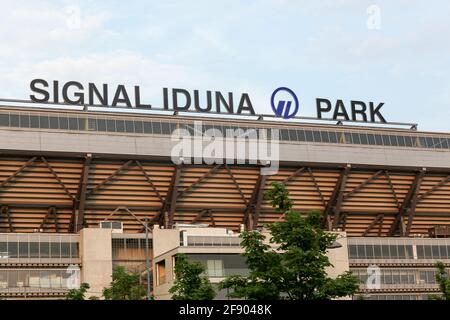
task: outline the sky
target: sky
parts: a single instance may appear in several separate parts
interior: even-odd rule
[[[390,122],[419,123],[419,130],[450,132],[450,1],[422,1],[400,0],[372,1],[358,0],[264,0],[116,1],[56,1],[24,0],[10,1],[0,0],[2,15],[0,22],[0,98],[29,99],[31,79],[38,78],[49,80],[91,82],[99,84],[140,86],[144,100],[156,106],[162,105],[162,87],[207,90],[250,94],[256,113],[270,113],[270,95],[277,87],[284,86],[293,89],[300,99],[300,116],[315,116],[315,98],[320,97],[335,101],[341,98],[348,107],[351,100],[383,102],[382,115]]]

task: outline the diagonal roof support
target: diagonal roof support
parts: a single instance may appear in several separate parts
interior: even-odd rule
[[[21,173],[24,169],[31,165],[37,158],[38,157],[34,157],[30,159],[16,171],[10,176],[0,183],[0,187],[4,187],[5,186]]]
[[[349,198],[356,193],[379,177],[384,171],[382,170],[380,170],[376,172],[375,173],[360,184],[357,186],[352,190],[346,194],[344,195],[344,199],[348,199]]]
[[[48,162],[44,157],[40,157],[41,161],[45,164],[50,171],[51,173],[57,181],[58,183],[63,189],[68,196],[73,200],[75,200],[75,198],[68,189],[51,166]]]
[[[364,231],[362,236],[367,236],[368,234],[372,229],[374,227],[377,225],[380,225],[380,229],[378,230],[378,234],[380,234],[382,222],[384,218],[384,214],[378,214],[368,227],[367,227],[365,231]]]
[[[88,196],[94,193],[101,188],[106,184],[110,182],[116,176],[120,173],[126,169],[127,169],[130,167],[134,160],[129,160],[121,166],[109,176],[99,184],[97,185],[92,189],[87,192],[86,196]]]
[[[245,196],[242,190],[236,180],[233,174],[229,168],[227,164],[225,164],[225,168],[226,170],[230,176],[240,195],[246,205],[248,204],[248,201]]]
[[[71,225],[71,231],[76,232],[80,231],[85,225],[84,213],[85,209],[86,196],[88,183],[88,179],[90,167],[92,159],[92,155],[87,153],[84,163],[79,182],[76,198],[74,202],[74,207],[72,217],[73,217]]]
[[[332,226],[332,228],[336,228],[338,225],[340,218],[340,214],[342,203],[344,199],[344,193],[348,176],[350,171],[351,167],[352,166],[348,165],[343,169],[340,180],[335,190],[336,192],[334,204],[332,202],[331,207],[331,212],[332,212],[334,216]]]
[[[6,216],[6,217],[8,224],[9,228],[9,232],[14,232],[14,228],[12,220],[10,211],[8,206],[1,206],[0,209],[0,218],[2,215]]]

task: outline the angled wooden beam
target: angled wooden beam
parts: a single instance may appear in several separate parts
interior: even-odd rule
[[[50,171],[51,173],[57,181],[58,183],[63,189],[70,199],[75,200],[75,195],[74,197],[71,193],[59,177],[52,167],[45,158],[46,157],[40,157],[41,161],[45,164]]]
[[[253,222],[252,220],[253,218],[252,213],[254,210],[255,203],[257,195],[259,189],[259,185],[262,178],[261,171],[260,171],[259,175],[252,193],[252,195],[248,203],[244,212],[244,216],[242,222],[246,227],[247,230],[251,228],[253,226]]]
[[[122,165],[109,176],[99,184],[97,185],[92,189],[88,191],[87,192],[87,196],[88,196],[94,193],[101,188],[106,184],[110,182],[113,178],[121,172],[126,169],[132,164],[134,160],[130,160],[128,161]]]
[[[342,216],[341,220],[342,230],[345,231],[346,229],[347,220],[348,216],[348,213],[343,213]]]
[[[332,207],[332,211],[334,215],[333,222],[333,228],[336,228],[338,225],[342,203],[343,202],[345,189],[348,176],[351,167],[352,166],[348,165],[343,169],[342,178],[340,181],[335,203]]]
[[[179,192],[178,197],[180,197],[180,198],[189,192],[204,180],[212,175],[218,171],[223,165],[224,164],[219,164],[212,168],[207,172],[200,177],[193,183],[189,186],[183,190]]]
[[[161,202],[162,203],[164,203],[164,199],[163,198],[159,192],[148,174],[143,167],[139,161],[136,161],[136,163],[137,165],[144,175],[147,181],[150,185],[153,190]]]
[[[383,217],[384,217],[384,214],[378,214],[371,223],[364,231],[362,236],[367,236],[367,235],[372,229],[374,227],[381,222]],[[378,232],[380,232],[379,230]]]
[[[385,217],[384,212],[381,216],[381,218],[379,224],[378,233],[378,237],[381,237],[382,229],[384,223],[384,219]]]
[[[357,192],[372,182],[383,173],[383,170],[379,170],[373,174],[368,178],[357,186],[352,190],[347,193],[343,196],[344,199],[348,199],[349,198]]]
[[[3,187],[10,182],[20,173],[26,168],[32,164],[37,158],[38,157],[34,157],[30,159],[10,176],[0,183],[0,187]]]
[[[398,230],[402,228],[402,222],[403,216],[408,210],[411,206],[413,198],[416,198],[416,204],[417,202],[417,194],[420,188],[420,185],[426,170],[424,167],[423,169],[417,172],[413,181],[410,186],[401,206],[397,213],[396,217],[391,225],[389,232],[389,236],[394,236]],[[403,235],[403,230],[401,230],[401,234]]]
[[[308,167],[307,169],[309,174],[318,193],[324,206],[325,208],[327,204],[322,193],[318,184],[315,178],[311,169],[311,168]]]
[[[161,225],[163,225],[166,218],[165,216],[168,208],[169,208],[171,196],[173,191],[173,187],[175,182],[175,178],[177,174],[177,170],[181,170],[182,169],[178,167],[180,166],[175,166],[172,174],[171,181],[167,190],[165,199],[164,200],[163,204],[160,211],[151,219],[150,224],[154,224],[157,222]]]
[[[289,182],[293,180],[295,178],[299,176],[304,172],[306,168],[304,167],[302,167],[298,169],[293,173],[282,181],[281,183],[285,185]]]
[[[324,217],[322,222],[322,226],[328,230],[332,229],[331,215],[333,212],[333,207],[336,202],[339,193],[340,187],[341,184],[345,174],[346,174],[346,168],[343,168],[340,172],[339,176],[336,182],[335,186],[331,195],[327,203],[324,213]]]
[[[208,209],[202,209],[197,215],[191,222],[191,224],[194,224],[199,220],[205,216],[207,216],[208,215],[210,210]]]
[[[236,180],[233,174],[229,168],[227,164],[225,164],[225,168],[226,170],[230,176],[240,195],[246,205],[248,204],[248,201],[245,196],[242,190]]]
[[[85,211],[85,204],[87,191],[89,172],[92,159],[92,154],[86,155],[82,170],[78,187],[76,199],[74,202],[73,219],[72,228],[72,232],[77,232],[81,230],[85,225],[84,213]]]

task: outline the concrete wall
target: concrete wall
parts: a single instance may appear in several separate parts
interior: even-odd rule
[[[171,141],[170,136],[154,135],[145,135],[121,133],[86,132],[74,132],[36,129],[0,128],[0,150],[16,150],[42,152],[64,152],[145,156],[170,157],[172,148],[178,141]],[[421,148],[372,146],[335,144],[317,144],[305,142],[280,142],[279,146],[280,161],[293,162],[342,163],[387,166],[397,166],[439,168],[450,168],[449,160],[450,150],[440,149],[429,150]]]
[[[102,290],[110,284],[112,280],[112,233],[110,229],[90,228],[85,228],[80,231],[80,254],[82,266],[81,269],[81,282],[87,282],[90,286],[87,297],[94,295],[100,297],[102,294]]]

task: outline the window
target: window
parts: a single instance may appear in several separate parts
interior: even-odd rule
[[[134,121],[135,132],[137,133],[141,133],[145,132],[143,130],[143,122],[141,121]]]
[[[291,141],[298,141],[297,134],[296,135],[296,130],[289,129],[289,137]]]
[[[162,130],[161,127],[161,123],[158,121],[154,121],[153,123],[152,121],[153,133],[156,134],[161,134]]]
[[[7,114],[0,114],[0,126],[4,126],[8,127],[9,125],[9,115]]]
[[[320,132],[318,131],[312,131],[314,140],[314,142],[322,142],[321,139]]]
[[[125,132],[125,124],[123,120],[117,120],[115,121],[116,123],[116,131],[119,132]]]
[[[18,244],[15,240],[14,242],[8,242],[8,252],[9,258],[17,258],[18,256]]]
[[[107,131],[110,132],[115,132],[116,130],[115,125],[116,127],[116,123],[115,120],[106,120],[107,127]]]
[[[349,245],[349,257],[350,259],[354,259],[358,258],[357,252],[357,248],[356,245]]]
[[[70,117],[72,118],[68,118],[69,126],[69,130],[79,130],[78,121],[78,119],[76,118]]]
[[[28,258],[29,256],[29,243],[27,242],[20,242],[19,245],[19,258]]]
[[[166,281],[166,275],[165,260],[163,260],[161,261],[156,263],[156,269],[157,285],[160,285],[165,283]]]
[[[30,258],[39,258],[39,243],[37,242],[30,242]]]
[[[64,242],[62,243],[61,244],[61,258],[70,258],[70,243]]]
[[[169,123],[165,122],[161,123],[161,130],[163,134],[168,135],[172,132],[170,132],[170,127]],[[212,128],[214,127],[212,126],[211,126]]]
[[[40,254],[41,258],[49,258],[50,256],[50,246],[49,242],[41,242],[39,243],[40,249]]]
[[[313,141],[313,136],[311,131],[307,130],[305,130],[305,133],[306,141],[311,142]]]
[[[50,124],[50,128],[53,129],[59,129],[59,122],[58,117],[49,117]]]
[[[224,272],[223,261],[221,260],[207,260],[206,266],[206,270],[209,277],[222,277],[224,276]]]
[[[44,115],[42,115],[39,117],[40,121],[40,128],[50,128],[50,124],[49,117]]]
[[[125,131],[129,133],[133,133],[135,132],[134,129],[134,122],[132,121],[127,121],[129,120],[125,121]]]
[[[29,128],[30,126],[30,116],[26,114],[21,114],[20,117],[20,127],[25,128]]]
[[[61,129],[65,129],[66,131],[69,127],[68,119],[65,117],[59,117],[59,128]]]
[[[60,243],[58,242],[52,242],[51,245],[51,257],[54,258],[58,258],[58,260],[61,256],[61,252]]]

